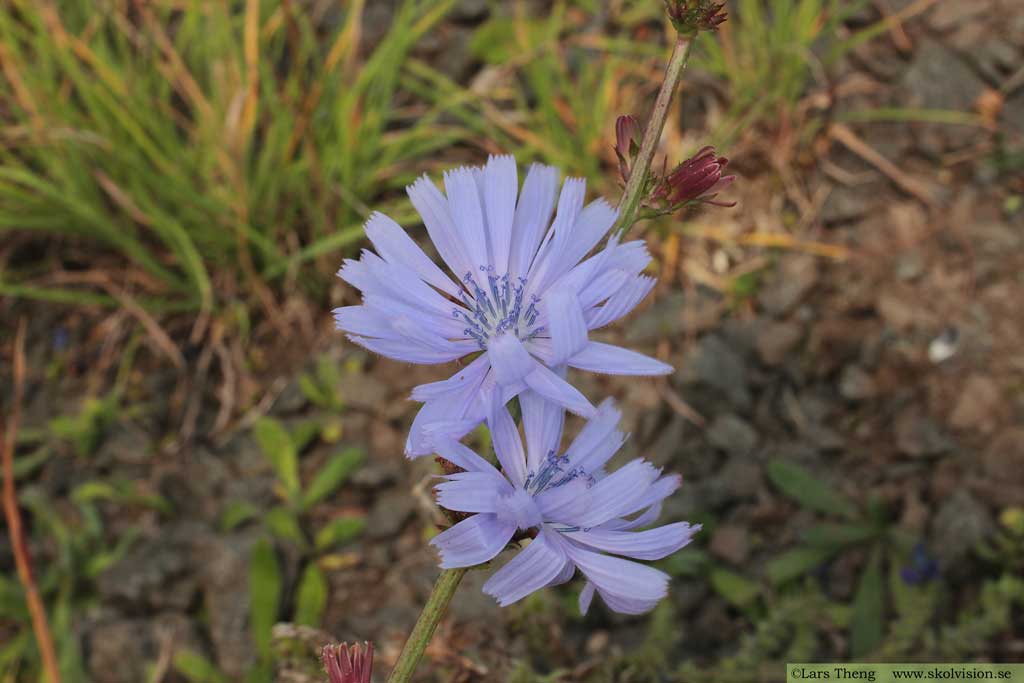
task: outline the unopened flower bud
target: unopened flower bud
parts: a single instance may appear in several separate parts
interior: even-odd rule
[[[713,31],[728,18],[724,8],[725,2],[716,2],[709,0],[665,0],[666,9],[671,20],[678,32],[685,34],[695,34],[701,31]]]
[[[322,660],[329,679],[329,683],[370,683],[372,669],[373,647],[372,643],[365,642],[362,647],[358,644],[350,645],[343,643],[325,646],[322,651]]]
[[[733,206],[736,202],[722,202],[715,199],[720,192],[733,183],[735,176],[723,176],[723,171],[728,163],[728,159],[717,156],[713,147],[708,146],[702,149],[694,156],[683,162],[656,183],[648,198],[655,205],[673,211],[689,204],[698,202],[721,206]]]
[[[616,123],[616,141],[615,150],[619,164],[620,173],[624,182],[628,180],[632,164],[640,148],[642,133],[636,118],[631,115],[618,116]]]

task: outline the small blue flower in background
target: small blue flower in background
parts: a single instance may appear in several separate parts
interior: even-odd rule
[[[439,255],[455,278],[442,271],[393,220],[380,213],[372,214],[364,227],[377,252],[364,251],[359,260],[346,260],[338,276],[363,292],[362,304],[335,309],[336,324],[352,341],[389,358],[417,364],[441,364],[478,352],[479,356],[447,380],[418,386],[411,396],[424,403],[411,428],[405,451],[411,457],[430,454],[435,437],[460,437],[482,421],[492,423],[506,402],[519,395],[524,406],[547,402],[588,418],[596,414],[593,405],[565,379],[566,367],[619,375],[657,375],[671,373],[671,366],[633,351],[588,339],[588,333],[626,316],[647,294],[655,281],[640,274],[650,260],[642,240],[619,244],[619,235],[613,235],[602,249],[583,260],[609,231],[618,214],[603,198],[584,206],[585,181],[569,177],[558,194],[556,168],[536,164],[530,167],[520,192],[516,164],[511,156],[491,157],[485,167],[460,167],[444,174],[445,195],[425,176],[406,189]]]
[[[901,568],[900,575],[905,584],[912,585],[919,585],[937,578],[939,573],[938,563],[928,552],[924,543],[918,543],[914,548],[908,564]]]
[[[641,531],[635,530],[652,524],[660,514],[662,501],[682,484],[679,475],[662,476],[660,470],[638,457],[610,474],[603,467],[621,446],[626,436],[617,428],[621,416],[611,400],[606,400],[563,455],[556,455],[562,434],[565,411],[551,403],[537,402],[523,406],[525,446],[507,409],[499,408],[491,426],[495,451],[501,466],[501,472],[471,449],[451,439],[439,439],[436,450],[439,455],[465,471],[445,476],[436,489],[439,504],[450,510],[474,514],[436,536],[431,542],[440,551],[442,568],[469,567],[497,557],[519,530],[536,534],[532,541],[483,585],[484,592],[495,597],[504,607],[542,588],[567,582],[578,568],[588,580],[580,596],[580,609],[585,614],[596,591],[614,611],[630,614],[646,612],[667,594],[668,575],[654,568],[605,553],[645,560],[660,559],[687,545],[701,526],[680,522]]]

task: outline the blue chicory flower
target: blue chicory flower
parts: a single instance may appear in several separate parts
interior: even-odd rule
[[[378,253],[364,250],[359,260],[346,260],[338,276],[363,292],[362,304],[335,309],[336,324],[354,342],[389,358],[417,364],[438,364],[480,354],[449,379],[416,387],[411,397],[424,403],[412,426],[405,451],[411,457],[429,454],[435,434],[462,436],[517,395],[529,394],[585,417],[594,415],[594,406],[564,378],[567,366],[607,374],[658,375],[672,372],[669,365],[630,350],[588,339],[589,332],[627,315],[652,288],[654,280],[640,274],[650,260],[643,241],[620,242],[617,233],[594,255],[584,258],[609,231],[618,214],[603,198],[584,206],[585,180],[571,177],[565,181],[556,202],[558,172],[550,166],[532,165],[519,192],[516,164],[511,156],[496,156],[482,168],[461,167],[444,174],[445,196],[425,175],[406,189],[437,251],[455,278],[451,278],[420,249],[395,221],[380,213],[371,214],[364,229]]]
[[[442,568],[466,567],[489,561],[500,553],[519,531],[535,535],[532,541],[484,584],[483,590],[505,607],[540,589],[569,581],[578,568],[588,580],[579,598],[581,612],[586,613],[596,590],[612,610],[633,615],[651,610],[667,593],[668,575],[656,569],[608,553],[644,560],[658,560],[687,545],[700,527],[683,521],[637,532],[657,520],[663,500],[682,484],[679,475],[662,476],[659,469],[638,457],[610,474],[603,468],[626,438],[617,427],[621,415],[610,399],[605,401],[563,455],[556,455],[562,433],[565,411],[548,403],[536,401],[522,405],[525,446],[508,411],[500,408],[491,427],[494,448],[501,467],[501,472],[475,452],[450,438],[437,442],[437,453],[464,471],[446,476],[436,488],[439,504],[449,510],[474,514],[431,539],[440,552]]]

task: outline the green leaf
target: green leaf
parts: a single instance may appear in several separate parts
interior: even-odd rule
[[[361,517],[342,517],[333,520],[317,532],[315,539],[315,546],[317,550],[323,551],[346,543],[357,537],[364,529],[366,525],[365,519]]]
[[[289,434],[279,422],[271,418],[264,417],[257,421],[254,427],[254,436],[262,451],[271,463],[281,483],[290,497],[297,495],[299,491],[299,483],[298,460],[296,448]]]
[[[227,681],[226,676],[217,669],[216,665],[197,652],[190,650],[179,650],[173,657],[173,668],[192,683],[223,683]]]
[[[220,525],[221,530],[227,532],[231,531],[243,523],[252,519],[257,516],[259,511],[257,507],[245,501],[230,501],[221,516]]]
[[[765,567],[765,573],[771,583],[778,586],[802,575],[818,567],[834,553],[818,548],[799,547],[788,551],[768,562]]]
[[[294,543],[301,548],[305,548],[308,542],[301,528],[296,514],[288,508],[283,506],[277,506],[268,511],[264,517],[264,524],[276,538]]]
[[[265,659],[271,655],[271,630],[277,620],[280,600],[282,583],[277,558],[273,547],[268,539],[263,538],[258,540],[253,546],[250,557],[249,578],[250,608],[250,624],[253,640],[260,656]]]
[[[873,652],[881,642],[883,635],[884,588],[881,565],[881,548],[876,548],[863,572],[853,601],[850,628],[850,639],[851,657],[862,658]]]
[[[297,589],[295,614],[294,618],[295,622],[304,625],[315,627],[320,625],[322,615],[327,603],[328,591],[327,581],[316,562],[310,562],[303,573]]]
[[[803,467],[795,463],[777,459],[769,463],[767,472],[773,484],[782,492],[806,508],[826,513],[852,518],[857,516],[857,507],[829,485],[815,477]]]
[[[329,407],[331,400],[331,396],[309,374],[304,374],[299,377],[299,388],[304,397],[312,404],[318,407],[324,408]]]
[[[719,568],[712,571],[710,575],[710,581],[713,589],[727,601],[738,607],[745,607],[751,604],[758,598],[760,591],[758,584],[743,576],[729,570]]]
[[[336,490],[365,460],[365,454],[361,449],[352,447],[333,456],[316,475],[306,490],[302,500],[302,509],[307,509],[319,502]]]
[[[826,523],[813,526],[803,532],[802,539],[810,545],[820,548],[836,550],[876,539],[883,531],[873,525],[853,524]]]
[[[292,428],[291,438],[294,449],[300,453],[305,449],[316,439],[320,432],[321,428],[319,420],[315,419],[308,419],[300,422]]]

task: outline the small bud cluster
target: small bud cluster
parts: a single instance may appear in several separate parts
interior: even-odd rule
[[[696,155],[679,164],[670,171],[663,169],[661,173],[651,172],[651,177],[647,180],[642,205],[645,217],[665,215],[699,203],[721,206],[734,206],[736,202],[726,202],[715,199],[719,193],[733,183],[735,176],[722,174],[728,163],[728,158],[718,156],[712,146],[702,148]],[[615,149],[623,181],[628,183],[639,148],[642,133],[636,119],[631,115],[619,116],[616,122],[616,140]]]
[[[325,646],[322,651],[322,658],[324,667],[328,675],[329,683],[370,683],[372,670],[373,650],[373,644],[366,641],[361,648],[358,644],[350,645],[343,643]]]
[[[724,8],[725,2],[715,2],[707,0],[665,0],[666,8],[670,19],[679,33],[692,35],[702,31],[713,31],[728,18]]]

